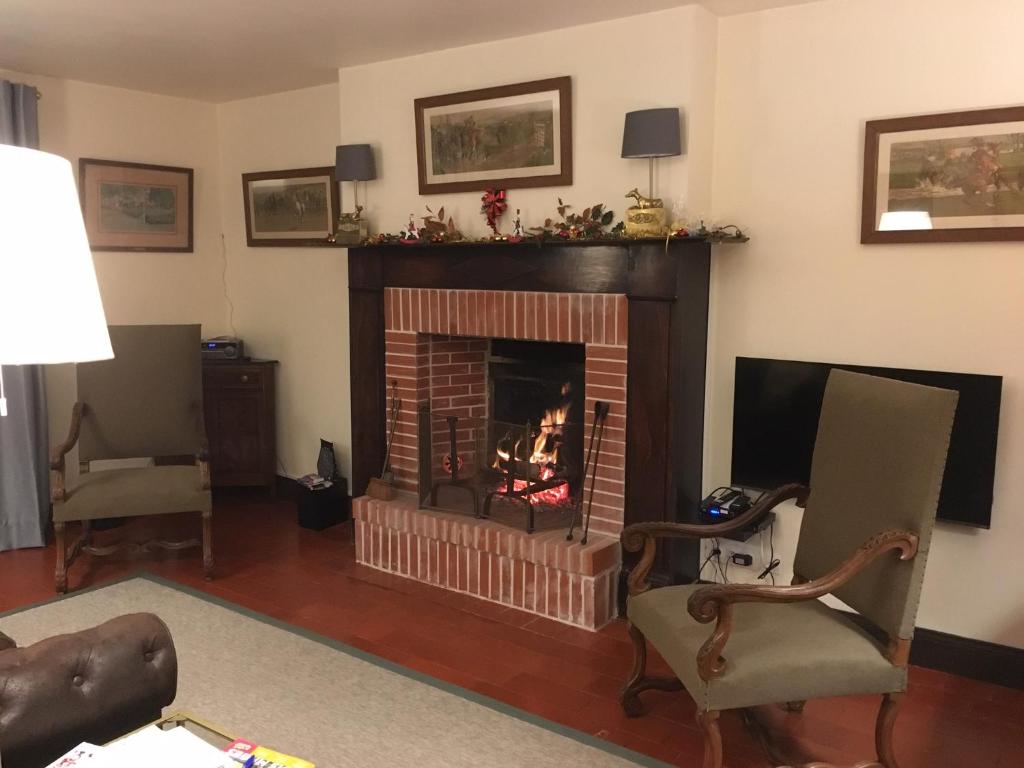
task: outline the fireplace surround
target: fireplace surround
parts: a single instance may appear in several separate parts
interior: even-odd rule
[[[354,492],[361,493],[384,459],[387,384],[397,380],[403,404],[391,460],[403,498],[396,502],[356,499],[357,558],[368,565],[594,629],[615,615],[620,563],[617,537],[624,525],[639,521],[690,520],[701,494],[710,243],[698,239],[600,243],[381,245],[350,249],[349,263]],[[489,361],[505,359],[515,343],[576,345],[582,351],[584,427],[589,433],[597,400],[611,407],[596,485],[591,536],[586,546],[565,540],[565,529],[528,534],[493,521],[424,508],[425,487],[435,479],[440,461],[420,462],[421,449],[453,461],[436,434],[422,435],[422,412],[464,414],[465,419],[493,417],[493,380],[486,375]],[[655,568],[663,581],[681,581],[695,575],[698,554],[690,542],[682,542],[663,553]],[[460,444],[455,461],[471,460],[472,453]]]

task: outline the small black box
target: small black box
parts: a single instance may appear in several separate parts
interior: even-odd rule
[[[318,531],[348,520],[350,515],[351,500],[347,492],[347,479],[341,478],[328,487],[317,489],[309,489],[300,485],[297,492],[298,523],[301,527]]]

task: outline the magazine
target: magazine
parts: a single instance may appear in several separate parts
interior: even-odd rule
[[[240,768],[315,768],[314,764],[308,761],[259,746],[245,740],[236,740],[225,749],[228,755],[239,764]]]

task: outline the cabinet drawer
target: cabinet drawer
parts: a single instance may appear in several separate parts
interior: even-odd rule
[[[264,373],[260,368],[236,366],[226,366],[222,368],[215,368],[211,366],[205,368],[203,373],[204,379],[204,386],[209,389],[259,389],[263,387],[263,381]]]

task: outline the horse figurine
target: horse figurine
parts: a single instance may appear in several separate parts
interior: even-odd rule
[[[648,198],[643,196],[639,193],[638,188],[635,188],[625,195],[626,198],[633,198],[636,202],[636,208],[642,209],[659,208],[664,208],[663,201],[657,198]]]

